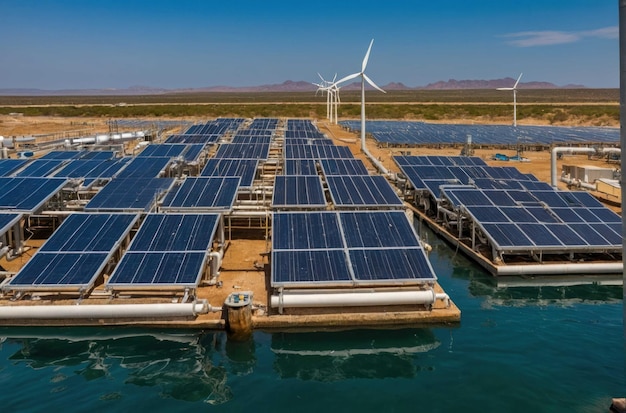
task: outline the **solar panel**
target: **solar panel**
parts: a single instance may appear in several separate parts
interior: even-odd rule
[[[255,159],[209,159],[207,162],[200,175],[205,176],[241,177],[240,187],[245,188],[252,187],[259,161]]]
[[[9,210],[33,214],[43,206],[46,202],[60,191],[66,183],[66,179],[60,178],[28,178],[17,177],[13,178],[0,178],[0,210]]]
[[[204,144],[188,144],[190,145],[186,145],[186,150],[184,151],[183,158],[188,162],[196,162],[205,146]]]
[[[91,171],[99,167],[105,161],[99,160],[90,160],[77,159],[68,161],[68,163],[63,166],[63,168],[54,174],[55,177],[76,178],[81,178],[89,175]]]
[[[44,244],[41,249],[37,252],[6,286],[6,290],[24,290],[71,291],[82,293],[89,291],[137,220],[139,216],[128,214],[71,214]]]
[[[8,231],[16,224],[19,222],[22,217],[22,214],[6,213],[0,213],[0,236],[4,235]]]
[[[182,144],[152,144],[147,146],[135,157],[176,157],[181,156],[183,152],[187,149],[187,146]]]
[[[56,160],[58,159],[46,160],[36,159],[28,164],[21,170],[15,175],[21,177],[45,177],[53,174],[53,172],[61,167],[66,161],[64,160]]]
[[[333,212],[318,212],[314,213],[274,213],[272,216],[272,250],[293,250],[316,249],[326,249],[343,248],[343,242],[337,214]]]
[[[205,267],[206,259],[216,231],[219,219],[219,214],[150,214],[146,218],[120,262],[106,284],[107,289],[176,289],[197,288]]]
[[[80,151],[51,151],[40,157],[39,159],[50,160],[66,160],[77,159],[82,156],[84,152]]]
[[[207,210],[230,211],[233,207],[239,186],[240,177],[188,177],[179,185],[168,192],[162,203],[162,210]]]
[[[377,175],[373,176],[330,176],[326,177],[331,196],[336,206],[348,206],[352,207],[367,206],[377,206],[400,207],[404,206],[402,202],[391,186],[384,177]]]
[[[352,263],[356,280],[363,282],[368,281],[382,283],[392,281],[407,280],[411,281],[418,280],[424,281],[429,280],[435,280],[433,271],[422,250],[418,248],[409,248],[405,249],[389,249],[385,250],[373,249],[355,249],[349,251],[350,261]]]
[[[126,211],[147,212],[154,208],[161,196],[171,188],[174,183],[174,179],[170,178],[116,178],[112,180],[91,199],[83,209],[88,212],[109,211]]]
[[[43,252],[107,252],[116,247],[122,237],[127,233],[137,220],[138,216],[134,214],[81,214],[77,213],[69,216],[64,220],[62,224],[44,244],[38,251]]]
[[[169,136],[164,143],[169,144],[208,144],[217,142],[223,134],[175,134]]]
[[[168,165],[171,161],[171,157],[136,157],[126,164],[126,165],[117,175],[118,178],[154,178],[161,175],[166,169]]]
[[[275,177],[272,205],[273,208],[326,208],[326,200],[324,194],[321,180],[319,176],[302,175],[292,176],[279,175]]]
[[[30,160],[24,159],[0,159],[0,176],[5,177],[3,176],[8,176],[12,174],[26,164]]]
[[[419,247],[418,239],[411,225],[409,225],[406,215],[401,211],[392,211],[381,213],[369,212],[341,212],[340,217],[347,248],[389,248],[412,247]]]
[[[270,145],[261,143],[253,143],[249,144],[221,144],[214,156],[217,159],[253,159],[264,160],[268,158]]]
[[[285,159],[283,167],[283,175],[318,175],[316,164],[314,160],[308,159]]]
[[[360,159],[323,159],[320,161],[323,173],[327,176],[332,175],[367,175],[369,174],[365,165]]]
[[[340,250],[293,250],[289,251],[278,251],[272,252],[272,284],[275,286],[287,285],[318,284],[330,285],[337,284],[350,284],[353,279],[350,273],[350,269],[346,260],[344,251]]]
[[[434,282],[436,277],[418,241],[417,236],[406,215],[401,211],[369,211],[335,212],[325,212],[273,213],[272,219],[271,283],[273,287],[286,286],[323,286],[352,285],[417,284]]]

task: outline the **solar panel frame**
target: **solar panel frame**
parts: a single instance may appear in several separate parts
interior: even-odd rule
[[[67,180],[63,178],[12,177],[13,178],[4,177],[0,179],[0,210],[7,210],[25,213],[32,215],[42,207],[65,186]]]

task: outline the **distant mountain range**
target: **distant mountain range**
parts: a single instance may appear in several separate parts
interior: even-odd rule
[[[198,88],[172,89],[156,88],[145,86],[134,86],[122,89],[74,89],[52,90],[18,88],[12,89],[0,89],[0,95],[7,96],[74,96],[103,95],[119,96],[142,95],[151,95],[185,93],[220,92],[242,93],[259,92],[312,92],[316,91],[316,86],[309,82],[288,80],[280,84],[271,84],[267,85],[235,87],[229,86],[217,86]],[[515,83],[515,79],[508,77],[503,79],[485,80],[457,80],[453,79],[431,83],[425,86],[411,87],[407,86],[402,83],[394,82],[381,86],[384,90],[447,90],[470,89],[495,89],[499,87],[511,87]],[[522,82],[518,85],[519,89],[574,89],[587,88],[582,85],[572,85],[558,86],[549,82],[532,81],[534,82]],[[360,85],[359,81],[342,87],[342,90],[360,90]]]

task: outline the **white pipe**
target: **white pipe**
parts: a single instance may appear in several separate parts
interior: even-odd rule
[[[542,264],[520,265],[514,265],[496,266],[496,276],[519,275],[536,275],[559,274],[597,274],[622,273],[623,269],[623,261],[609,263],[583,263],[575,264],[571,263],[561,264]]]
[[[202,300],[190,303],[145,304],[74,305],[15,305],[0,306],[0,319],[26,319],[30,320],[37,319],[115,319],[138,318],[153,318],[160,319],[174,317],[194,317],[200,314],[205,314],[211,311],[221,311],[221,309],[210,306],[206,300]]]
[[[578,179],[569,178],[565,177],[561,177],[561,181],[571,185],[581,186],[580,187],[592,190],[596,190],[597,189],[595,184],[592,184],[584,182]]]
[[[211,268],[211,278],[210,283],[216,283],[219,276],[219,269],[221,266],[223,255],[223,250],[213,251],[208,255],[211,259],[210,270]]]
[[[282,294],[271,296],[271,307],[275,308],[280,307],[330,307],[363,306],[402,305],[429,305],[434,303],[438,297],[433,290],[410,291],[392,291],[388,292],[382,291],[368,292],[308,293],[283,291]],[[445,299],[442,296],[438,298]]]

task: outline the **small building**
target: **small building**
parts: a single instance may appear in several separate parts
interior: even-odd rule
[[[596,181],[597,192],[601,194],[603,198],[609,201],[621,204],[621,186],[619,180],[601,178]]]
[[[585,165],[581,166],[577,165],[563,165],[563,176],[575,180],[587,183],[593,183],[600,179],[607,179],[612,180],[614,177],[614,169],[610,168],[604,168],[595,166]]]

